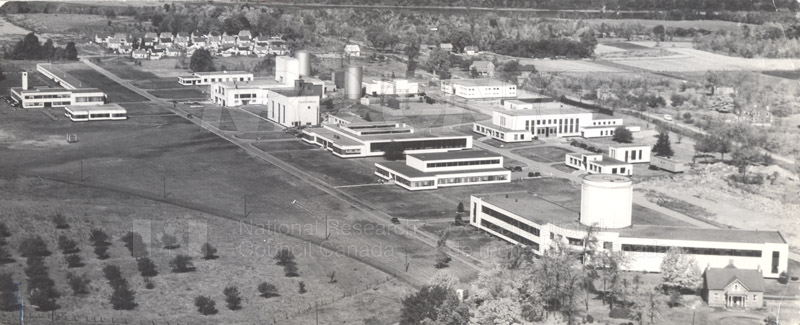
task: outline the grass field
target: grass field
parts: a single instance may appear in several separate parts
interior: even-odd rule
[[[168,99],[180,100],[191,99],[206,99],[206,95],[199,90],[195,88],[183,88],[179,89],[157,90],[148,91],[150,94],[159,98]]]
[[[106,93],[110,102],[141,102],[148,101],[146,98],[128,89],[81,63],[72,63],[74,64],[61,65],[60,67],[79,80],[83,83],[83,87],[89,87],[98,88]]]
[[[736,71],[793,70],[800,62],[796,59],[782,59],[746,58],[732,57],[689,48],[669,48],[669,51],[676,53],[676,55],[665,57],[625,58],[617,58],[609,59],[616,63],[642,69],[659,72],[682,72],[705,71]]]
[[[800,70],[775,70],[773,71],[763,71],[762,73],[766,75],[782,78],[793,80],[799,80],[800,78]]]
[[[183,86],[177,83],[177,78],[143,78],[138,80],[131,83],[136,87],[143,89],[148,90],[169,89],[182,88]]]
[[[165,114],[172,114],[172,113],[160,105],[148,102],[142,103],[123,103],[119,105],[127,109],[127,113],[129,117],[134,117],[142,115]]]
[[[38,34],[45,33],[63,34],[84,35],[93,37],[95,32],[102,31],[107,27],[109,21],[119,26],[124,25],[131,25],[136,22],[133,17],[122,16],[110,19],[104,16],[100,15],[66,14],[62,13],[57,14],[53,14],[31,13],[33,14],[13,14],[7,15],[8,20],[26,29],[34,31]],[[144,24],[149,25],[149,23]]]
[[[101,60],[98,65],[111,72],[118,77],[122,79],[139,81],[140,80],[154,79],[159,77],[152,73],[133,66],[131,63],[120,60],[115,60],[107,62]],[[174,86],[178,86],[176,80],[173,80]]]
[[[565,154],[569,153],[573,153],[573,151],[559,147],[549,146],[539,147],[525,148],[512,150],[513,153],[518,154],[522,156],[538,162],[550,163],[559,162],[563,162],[565,158]]]
[[[603,45],[614,47],[625,50],[642,50],[649,49],[649,47],[644,46],[632,43],[624,42],[612,42],[610,43],[603,43]]]
[[[348,185],[371,184],[376,183],[377,178],[374,174],[374,159],[365,159],[361,158],[353,159],[343,159],[335,156],[329,152],[321,150],[309,150],[317,147],[303,143],[299,140],[295,140],[289,143],[301,142],[293,145],[298,148],[303,148],[307,150],[295,150],[278,149],[278,152],[272,152],[273,155],[284,161],[289,162],[313,174],[317,177],[324,180],[328,183],[337,186]],[[284,141],[280,142],[264,142],[254,145],[258,148],[269,152],[275,149],[269,149]],[[365,189],[373,188],[375,186],[369,186]]]
[[[242,215],[243,196],[247,195],[248,220],[252,223],[290,227],[290,234],[306,243],[320,242],[325,236],[324,220],[329,220],[331,237],[325,245],[366,263],[361,266],[354,261],[333,265],[309,266],[317,255],[299,258],[302,277],[311,291],[307,295],[290,294],[298,279],[281,281],[279,286],[288,293],[264,305],[259,298],[246,298],[246,309],[233,315],[226,311],[212,318],[200,319],[190,301],[197,294],[213,294],[220,309],[224,307],[218,290],[229,281],[279,280],[284,278],[268,258],[239,258],[230,266],[200,262],[201,272],[173,276],[166,270],[155,279],[159,299],[145,302],[144,295],[137,311],[124,313],[125,317],[188,320],[193,323],[219,323],[223,318],[235,322],[268,323],[282,306],[290,306],[294,310],[312,305],[316,297],[339,297],[358,288],[369,289],[367,296],[346,298],[325,308],[321,317],[340,323],[360,323],[369,318],[377,317],[380,323],[394,323],[399,309],[399,299],[406,295],[408,285],[386,286],[373,284],[386,276],[373,277],[366,269],[395,270],[399,278],[417,284],[424,283],[438,271],[433,267],[436,250],[397,232],[353,231],[354,227],[382,228],[361,211],[263,161],[254,159],[237,147],[178,117],[158,116],[141,116],[124,121],[88,123],[70,123],[63,118],[54,121],[35,111],[3,111],[0,121],[0,151],[4,159],[0,160],[1,176],[36,175],[73,179],[79,178],[81,161],[85,178],[83,184],[117,190],[130,195],[160,198],[165,184],[169,202],[179,202],[182,207],[208,215]],[[22,221],[40,221],[54,211],[48,206],[75,205],[74,209],[64,209],[70,218],[96,224],[105,223],[115,235],[127,230],[131,219],[140,218],[173,221],[200,219],[201,215],[183,210],[145,209],[147,202],[124,207],[127,213],[117,217],[114,200],[105,200],[98,194],[70,191],[70,196],[46,192],[42,189],[24,189],[13,195],[1,194],[0,201],[24,205],[28,193],[41,193],[52,201],[31,204],[41,210],[30,211],[39,218],[16,218]],[[62,312],[112,315],[106,303],[108,297],[102,295],[75,305],[64,306]],[[342,278],[342,291],[325,293],[325,277],[316,271],[323,269],[352,274],[364,283],[354,283]],[[474,270],[454,260],[449,270],[457,277],[467,279],[474,277]],[[222,254],[238,244],[233,235],[216,243]],[[373,167],[365,162],[362,169],[354,165],[350,172],[370,178]],[[67,145],[62,136],[67,132],[79,134],[80,143]],[[375,314],[366,313],[360,304],[376,298]],[[338,159],[317,149],[296,152]],[[410,252],[408,273],[400,272],[406,257],[405,252]],[[109,286],[97,279],[98,290],[107,295]],[[227,233],[232,228],[214,225],[209,228]],[[134,278],[130,260],[126,260],[127,274]],[[252,283],[243,282],[242,286],[253,292]],[[257,240],[278,240],[273,234]],[[118,245],[112,256],[123,256]],[[286,324],[307,324],[293,319]],[[293,164],[304,159],[292,159]],[[353,176],[341,176],[351,181]]]
[[[268,152],[291,151],[295,151],[316,149],[320,149],[316,154],[325,154],[328,152],[321,152],[321,149],[318,147],[304,142],[298,139],[288,139],[285,141],[267,141],[257,142],[252,145],[262,151]]]

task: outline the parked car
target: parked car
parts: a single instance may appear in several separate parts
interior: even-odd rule
[[[669,121],[673,121],[673,119],[671,115],[667,114],[666,114],[662,117],[666,120]]]
[[[391,222],[394,224],[400,224],[400,222],[398,218],[397,217],[393,217],[392,219],[391,217]]]

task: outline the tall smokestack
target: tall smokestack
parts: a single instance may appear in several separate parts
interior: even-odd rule
[[[345,72],[345,98],[351,100],[358,100],[361,98],[362,90],[362,67],[353,65],[349,66]]]
[[[306,51],[302,50],[295,53],[299,63],[299,77],[311,77],[311,54]]]
[[[27,72],[22,72],[21,74],[22,84],[22,88],[23,90],[27,90],[28,88],[28,77]]]

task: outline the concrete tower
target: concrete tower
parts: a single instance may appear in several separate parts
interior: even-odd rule
[[[296,57],[299,62],[299,77],[311,77],[311,55],[309,52],[302,50],[296,52]]]
[[[27,72],[22,72],[21,75],[22,84],[21,86],[23,90],[27,90],[28,88],[28,76]]]
[[[582,183],[581,212],[580,222],[585,225],[590,226],[595,225],[602,228],[622,228],[631,226],[632,222],[632,182],[630,178],[619,175],[591,174],[584,177]]]
[[[345,74],[345,98],[352,100],[357,100],[361,97],[362,89],[362,67],[360,66],[351,65],[346,69]]]

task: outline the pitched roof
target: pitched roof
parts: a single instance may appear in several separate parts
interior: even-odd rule
[[[724,268],[710,268],[705,271],[705,279],[706,289],[711,290],[723,290],[733,282],[737,280],[751,292],[763,292],[765,289],[764,281],[761,272],[757,270],[747,269],[739,269],[732,265],[729,265]]]
[[[493,70],[493,68],[490,68],[490,64],[492,65],[494,64],[490,61],[486,61],[480,60],[482,61],[473,61],[472,66],[474,66],[476,70],[480,71],[485,70]]]
[[[345,52],[346,51],[359,51],[360,49],[359,45],[355,44],[349,44],[344,47]]]
[[[467,46],[463,49],[466,51],[478,51],[478,48],[475,46]]]

